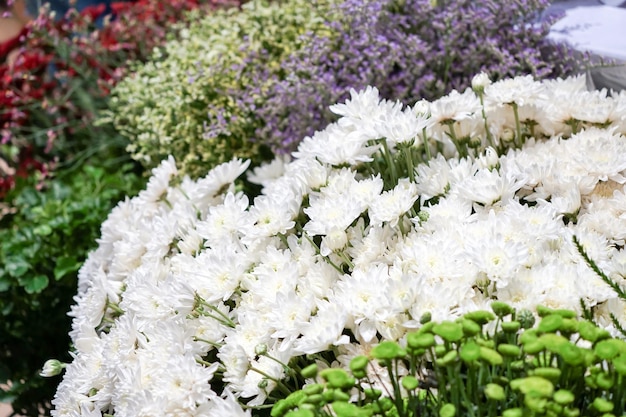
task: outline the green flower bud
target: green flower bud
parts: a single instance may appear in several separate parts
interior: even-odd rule
[[[571,334],[578,332],[578,329],[579,323],[576,319],[564,318],[562,324],[560,328],[560,331],[564,333]]]
[[[433,327],[435,326],[436,322],[433,322],[431,321],[426,323],[416,331],[419,333],[427,333],[431,332]]]
[[[515,312],[514,308],[513,308],[509,305],[503,302],[497,301],[495,301],[491,303],[491,307],[494,312],[498,317],[502,318]]]
[[[436,342],[434,335],[430,333],[420,333],[414,332],[407,335],[407,346],[413,349],[425,349],[434,346]]]
[[[543,367],[539,367],[531,371],[531,375],[535,376],[542,377],[549,380],[555,384],[561,376],[561,371],[559,368]]]
[[[592,407],[594,408],[598,411],[602,413],[608,413],[614,410],[614,404],[610,401],[600,397],[598,397],[593,400]]]
[[[585,360],[584,350],[570,343],[562,345],[558,350],[558,352],[567,364],[576,366],[582,364]]]
[[[439,358],[443,356],[448,352],[447,348],[443,345],[436,345],[434,348],[435,354],[437,358]]]
[[[533,313],[529,310],[526,309],[520,310],[517,315],[517,319],[520,323],[521,327],[525,329],[529,329],[532,328],[535,323],[535,317]]]
[[[565,405],[572,403],[575,399],[574,395],[571,391],[563,389],[557,390],[554,394],[553,398],[558,404]]]
[[[536,413],[543,414],[545,413],[546,407],[548,403],[547,399],[539,393],[535,391],[532,391],[525,395],[524,400],[524,404],[532,411]]]
[[[480,325],[483,325],[495,319],[495,316],[491,312],[484,310],[477,310],[475,311],[469,312],[463,315],[464,318],[474,321]]]
[[[355,357],[350,361],[350,363],[349,367],[352,372],[359,371],[364,371],[367,367],[369,363],[369,359],[365,356],[364,355],[360,355]]]
[[[456,414],[456,408],[453,404],[449,403],[443,405],[441,409],[439,411],[439,417],[454,417]]]
[[[433,332],[441,337],[445,340],[449,342],[457,342],[463,338],[463,330],[462,326],[458,323],[453,322],[449,321],[444,321],[437,324],[433,327]]]
[[[528,329],[521,333],[519,337],[519,341],[523,344],[530,342],[528,341],[533,341],[538,339],[539,337],[538,333],[536,329]]]
[[[320,394],[324,391],[324,386],[321,384],[312,384],[306,386],[302,388],[302,392],[303,392],[308,395],[313,395]]]
[[[383,397],[378,399],[373,405],[373,409],[375,413],[381,414],[383,415],[387,415],[386,413],[394,407],[393,401],[389,398],[387,397]]]
[[[318,370],[318,366],[315,364],[311,364],[302,369],[301,374],[304,378],[314,378],[317,376]]]
[[[581,337],[585,340],[591,342],[595,342],[599,335],[600,330],[596,324],[587,320],[583,320],[585,321],[580,321],[578,327],[578,331]]]
[[[320,371],[320,376],[328,383],[328,387],[331,388],[350,389],[355,385],[355,381],[353,377],[352,379],[345,370],[337,368],[328,368]]]
[[[330,404],[337,417],[353,417],[362,416],[363,414],[362,410],[359,410],[359,407],[353,404],[348,402],[337,401]]]
[[[540,336],[538,340],[542,342],[545,347],[552,352],[558,352],[561,347],[562,346],[570,343],[568,339],[558,334],[548,333]]]
[[[463,345],[460,349],[459,355],[464,362],[469,363],[474,362],[480,358],[480,347],[476,342],[470,341]]]
[[[565,319],[574,319],[577,317],[577,313],[575,311],[567,309],[556,309],[551,311],[553,312],[553,313],[561,316]]]
[[[563,317],[557,314],[549,314],[551,315],[544,316],[539,324],[537,328],[540,332],[547,333],[553,333],[560,329],[563,323]]]
[[[488,362],[491,365],[501,365],[503,362],[503,357],[495,350],[482,346],[480,348],[480,354],[481,358]]]
[[[536,376],[530,376],[528,377],[515,379],[511,381],[510,386],[515,390],[520,391],[525,394],[529,394],[530,392],[534,392],[543,397],[547,398],[552,396],[554,392],[554,386],[552,382],[542,377]]]
[[[605,390],[610,390],[613,386],[615,381],[614,380],[612,376],[605,372],[601,372],[596,375],[595,376],[595,381],[597,386]]]
[[[525,353],[533,355],[538,353],[545,349],[545,347],[541,340],[537,339],[536,340],[532,340],[528,342],[523,345],[523,349]]]
[[[501,344],[497,346],[497,351],[503,355],[507,357],[511,357],[514,358],[518,357],[521,353],[521,349],[517,345],[509,344]]]
[[[403,377],[401,381],[402,386],[408,391],[412,391],[418,388],[419,384],[419,383],[418,379],[411,375],[406,375],[408,376]]]
[[[348,402],[350,399],[350,395],[347,393],[338,389],[331,391],[333,395],[333,397],[332,395],[333,401],[343,401]]]
[[[382,391],[378,389],[372,388],[364,388],[363,391],[364,395],[369,399],[375,400],[381,397],[382,393]]]
[[[565,416],[566,417],[578,417],[580,414],[580,409],[576,408],[566,408],[562,411]]]
[[[497,401],[501,401],[505,399],[505,393],[504,388],[499,385],[492,383],[490,383],[486,385],[485,390],[485,394],[489,399]]]
[[[505,322],[501,323],[501,327],[504,333],[506,333],[510,334],[515,333],[519,331],[521,327],[521,323],[518,321],[511,321],[509,322]]]
[[[320,394],[313,394],[315,395],[310,395],[306,398],[304,402],[310,404],[321,404],[325,402],[324,397]]]
[[[595,354],[600,358],[605,360],[609,360],[615,358],[618,354],[626,352],[626,342],[618,339],[606,339],[596,343],[593,349]]]
[[[502,416],[503,417],[522,417],[523,415],[523,410],[520,408],[511,408],[513,409],[508,409],[503,411]]]
[[[486,339],[482,337],[479,337],[475,339],[477,343],[481,346],[482,346],[493,349],[495,348],[495,341],[492,339]]]
[[[564,408],[563,406],[555,402],[549,402],[547,405],[547,414],[550,415],[562,415]]]
[[[442,358],[438,359],[436,359],[435,363],[439,366],[445,367],[446,366],[456,360],[457,356],[457,354],[456,350],[454,350],[447,352]]]
[[[477,323],[475,321],[463,318],[460,322],[461,323],[463,332],[465,336],[473,336],[481,332],[481,326]]]
[[[546,316],[554,313],[554,310],[544,306],[539,305],[536,309],[539,316],[540,317],[544,317]]]
[[[383,341],[379,344],[370,350],[370,355],[374,358],[380,360],[388,360],[404,358],[407,354],[406,350],[400,347],[398,343],[391,341]]]
[[[323,398],[326,403],[332,403],[335,399],[335,393],[336,389],[330,389],[322,392],[322,394]]]

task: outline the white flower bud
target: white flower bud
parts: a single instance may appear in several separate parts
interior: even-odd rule
[[[327,235],[323,237],[320,252],[322,256],[327,256],[331,253],[340,251],[347,245],[348,239],[345,230],[337,228],[333,228]]]
[[[505,128],[502,133],[501,138],[501,140],[505,143],[509,143],[514,141],[515,137],[515,133],[512,129],[508,128]]]
[[[419,100],[421,101],[417,101],[413,107],[413,110],[414,114],[419,115],[429,115],[430,113],[430,103],[426,100]]]
[[[41,372],[40,371],[40,376],[45,377],[50,377],[55,376],[61,373],[63,369],[68,365],[55,359],[51,359],[46,361]]]
[[[471,84],[473,90],[478,93],[482,93],[487,86],[491,84],[491,80],[490,80],[488,75],[484,72],[481,72],[473,77]]]

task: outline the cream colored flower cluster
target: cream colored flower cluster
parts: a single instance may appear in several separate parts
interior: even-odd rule
[[[581,78],[541,82],[521,77],[491,84],[410,107],[380,99],[375,88],[353,93],[351,99],[330,109],[341,117],[325,129],[304,140],[292,160],[280,159],[247,173],[249,179],[264,186],[261,194],[253,198],[236,191],[235,180],[247,171],[248,163],[238,159],[219,166],[197,181],[179,174],[172,157],[162,162],[141,194],[120,204],[103,224],[99,247],[82,266],[76,303],[72,310],[75,352],[54,399],[54,416],[148,415],[251,416],[249,407],[265,404],[287,374],[284,365],[315,354],[321,366],[347,366],[349,360],[382,340],[404,341],[406,332],[419,326],[420,316],[430,311],[434,320],[452,319],[501,299],[516,308],[534,309],[537,304],[580,311],[581,298],[593,311],[598,322],[613,332],[609,312],[626,322],[625,304],[586,264],[571,240],[575,235],[593,260],[621,286],[626,276],[626,96],[586,91]],[[432,158],[391,185],[385,179],[401,160],[395,158],[405,147],[415,147]],[[376,173],[381,158],[392,162]],[[595,103],[586,110],[577,103]]]
[[[231,8],[210,13],[189,18],[190,27],[182,29],[180,39],[173,39],[164,45],[164,50],[155,50],[151,60],[135,68],[135,72],[117,85],[111,96],[111,112],[101,120],[110,122],[131,141],[128,149],[133,158],[152,168],[169,154],[184,155],[177,163],[181,170],[195,177],[201,176],[210,167],[229,160],[234,156],[262,161],[259,141],[254,141],[255,130],[258,123],[248,109],[254,103],[237,103],[228,92],[235,90],[250,89],[252,96],[256,87],[260,93],[268,81],[252,74],[251,69],[264,67],[270,75],[279,71],[282,60],[300,46],[300,36],[310,30],[323,35],[327,30],[322,16],[327,16],[330,0],[297,0],[286,2],[269,2],[265,0],[253,0],[244,3],[240,8]],[[207,126],[213,126],[213,131],[207,131]]]

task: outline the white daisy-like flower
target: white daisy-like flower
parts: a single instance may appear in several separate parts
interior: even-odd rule
[[[480,111],[482,107],[478,98],[470,88],[461,93],[454,90],[447,95],[432,102],[430,106],[430,121],[433,125],[449,121],[459,121],[470,117],[475,113]]]
[[[537,81],[530,75],[527,75],[499,80],[485,87],[485,101],[492,105],[497,106],[515,103],[519,106],[528,104],[532,104],[546,97],[545,87],[541,82]]]
[[[417,186],[407,179],[401,179],[396,186],[391,190],[384,192],[370,204],[368,215],[373,226],[380,226],[385,222],[389,223],[392,227],[396,226],[401,216],[408,212],[413,206],[418,197]]]

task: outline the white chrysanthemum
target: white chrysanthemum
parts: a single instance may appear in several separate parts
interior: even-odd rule
[[[541,82],[537,81],[530,75],[526,75],[503,79],[495,82],[485,88],[485,101],[490,104],[495,106],[516,103],[519,107],[528,104],[532,104],[546,97],[545,88]]]
[[[380,138],[385,138],[390,149],[394,149],[398,143],[409,143],[417,138],[422,132],[429,122],[424,116],[418,116],[409,107],[403,111],[386,112],[386,117],[381,117],[379,120],[375,121],[374,128]]]
[[[375,335],[376,331],[375,324],[373,320],[375,314],[378,309],[383,309],[388,308],[386,305],[385,288],[389,278],[387,266],[381,265],[372,265],[366,270],[355,269],[351,275],[346,275],[337,283],[336,300],[345,310],[354,323],[353,331],[356,337],[366,342],[371,341]]]
[[[196,223],[196,230],[199,236],[203,238],[207,247],[216,247],[222,245],[226,242],[235,243],[242,234],[242,230],[247,226],[250,220],[247,210],[249,206],[248,197],[242,193],[233,194],[229,192],[221,205],[209,207],[208,212],[205,219]]]
[[[152,175],[149,180],[145,190],[141,191],[138,195],[139,201],[143,204],[154,204],[159,202],[169,190],[169,184],[172,177],[176,176],[178,172],[174,158],[170,155],[167,159],[163,160],[156,168],[152,169]]]
[[[291,159],[287,154],[282,156],[278,156],[271,161],[254,168],[252,171],[247,173],[247,179],[252,183],[264,186],[273,181],[281,177],[285,171],[285,167]]]
[[[462,93],[454,90],[447,95],[432,102],[430,106],[430,120],[432,124],[436,124],[448,121],[459,121],[468,118],[476,112],[480,112],[482,107],[478,98],[469,88]]]
[[[293,343],[294,354],[312,354],[322,352],[333,346],[341,345],[349,342],[349,336],[342,333],[346,327],[348,318],[347,313],[343,306],[334,299],[327,300],[321,299],[318,302],[316,314],[307,322],[302,324],[301,331],[302,336]]]
[[[369,86],[358,92],[352,88],[350,91],[351,98],[347,100],[343,103],[331,105],[329,108],[331,112],[340,116],[360,120],[370,120],[377,117],[379,114],[379,105],[380,101],[379,92],[376,87]]]
[[[473,177],[469,177],[457,185],[453,190],[461,196],[471,201],[479,203],[488,206],[492,205],[497,202],[504,204],[513,199],[515,194],[524,184],[526,179],[512,177],[495,170],[481,169]]]
[[[348,195],[338,194],[334,196],[327,195],[322,197],[318,194],[312,194],[310,197],[310,206],[303,210],[311,220],[305,224],[304,230],[311,235],[325,235],[336,229],[347,229],[360,215],[364,209],[356,200]]]
[[[193,205],[198,206],[212,205],[221,201],[221,195],[229,192],[234,193],[235,191],[233,183],[240,176],[244,173],[250,164],[249,160],[243,161],[240,159],[233,159],[232,161],[221,164],[214,168],[204,177],[198,180],[195,187],[186,194]]]
[[[396,226],[401,216],[408,212],[413,206],[418,197],[418,193],[416,185],[407,179],[401,179],[397,185],[391,190],[384,192],[370,204],[368,215],[373,226],[380,226],[385,222],[389,223],[392,227]]]
[[[371,131],[347,130],[342,127],[338,124],[332,124],[322,131],[315,132],[312,137],[305,137],[299,145],[297,150],[293,154],[294,157],[300,159],[317,159],[323,163],[333,166],[339,166],[345,164],[356,164],[362,162],[370,162],[372,159],[371,155],[377,151],[379,147],[373,146],[368,146],[368,141],[374,139]]]

